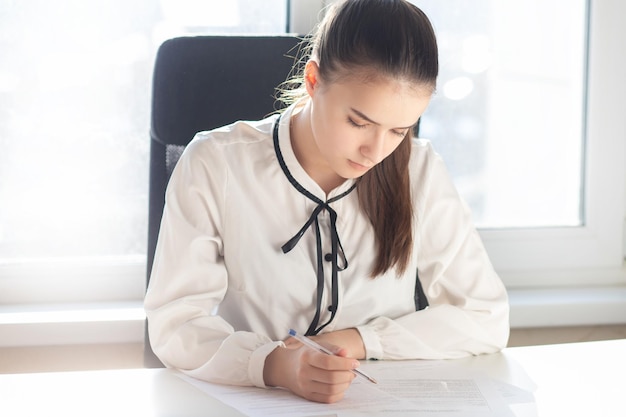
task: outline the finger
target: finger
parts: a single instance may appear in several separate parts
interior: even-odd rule
[[[330,347],[327,347],[334,355],[342,357],[348,357],[348,353],[349,354],[348,350],[342,347],[337,346],[333,345],[330,345]]]
[[[292,348],[293,347],[298,347],[302,345],[302,343],[296,339],[292,337],[288,337],[288,338],[284,340],[285,346],[288,347]]]
[[[350,383],[338,384],[325,384],[317,382],[313,382],[309,388],[311,395],[315,395],[319,397],[336,398],[341,398],[345,393],[351,385]]]
[[[342,398],[356,376],[351,370],[353,360],[349,360],[345,358],[335,357],[312,350],[304,345],[299,351],[300,355],[300,365],[294,368],[294,376],[297,383],[291,386],[295,393],[303,397],[316,402],[330,403],[338,401]],[[339,361],[344,369],[338,370],[326,369],[329,367],[337,367],[332,362]]]
[[[336,402],[343,398],[346,390],[350,387],[350,382],[339,384],[328,384],[315,381],[308,381],[300,387],[298,395],[313,401],[328,403]]]
[[[311,367],[308,371],[308,379],[313,382],[318,383],[329,385],[341,385],[345,384],[349,385],[355,378],[356,374],[350,370],[332,371],[315,367]]]
[[[353,359],[349,359],[320,353],[303,347],[300,366],[297,367],[298,371],[298,380],[303,381],[313,381],[326,384],[340,384],[351,383],[355,376],[353,369],[358,366],[358,362]]]
[[[355,359],[339,356],[323,354],[318,352],[312,352],[308,357],[307,361],[310,365],[324,370],[335,371],[350,371],[359,367],[359,362]]]

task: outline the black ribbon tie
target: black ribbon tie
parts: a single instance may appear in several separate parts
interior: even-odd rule
[[[274,125],[273,138],[276,155],[282,170],[289,181],[299,192],[317,204],[311,215],[299,231],[287,242],[281,248],[283,253],[287,253],[293,249],[307,230],[313,226],[316,238],[317,264],[317,282],[316,313],[305,335],[316,335],[334,320],[338,305],[338,272],[345,270],[349,265],[339,238],[337,230],[337,214],[330,204],[346,196],[356,188],[356,182],[345,192],[326,201],[322,200],[305,189],[291,174],[283,158],[279,145],[278,134],[280,122],[280,116]],[[331,315],[328,321],[320,326],[319,322],[324,288],[324,279],[322,246],[319,221],[318,217],[324,210],[328,211],[330,219],[331,253],[330,261],[332,266],[331,285],[331,292],[332,304],[330,308]],[[341,257],[341,267],[337,260]]]

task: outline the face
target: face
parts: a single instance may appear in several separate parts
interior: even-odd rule
[[[307,85],[310,97],[310,118],[315,154],[309,157],[317,159],[315,166],[332,172],[344,179],[360,177],[388,156],[396,149],[424,112],[431,99],[431,90],[405,81],[387,78],[345,77],[339,81],[327,83],[317,77],[307,77]]]

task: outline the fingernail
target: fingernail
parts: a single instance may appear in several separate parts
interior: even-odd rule
[[[357,361],[354,361],[352,364],[352,368],[355,369],[359,367],[360,365],[361,364]]]

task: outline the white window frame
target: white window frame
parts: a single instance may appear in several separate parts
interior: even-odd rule
[[[626,214],[626,124],[621,110],[626,92],[626,56],[623,52],[626,47],[626,29],[620,19],[626,14],[626,3],[619,0],[589,0],[589,40],[587,86],[586,136],[583,205],[585,223],[582,227],[508,230],[484,230],[480,231],[493,263],[508,287],[511,300],[511,327],[618,324],[626,324],[626,270],[624,262],[626,242],[625,224]]]
[[[590,23],[587,97],[585,167],[584,172],[584,212],[585,224],[579,227],[567,227],[509,230],[484,230],[480,231],[493,263],[509,288],[575,287],[586,286],[594,287],[626,284],[626,271],[624,267],[624,220],[626,216],[626,126],[622,110],[623,102],[626,95],[626,55],[621,52],[626,46],[626,31],[619,17],[626,15],[626,3],[616,0],[596,0],[590,2]],[[530,145],[541,149],[541,142]]]
[[[626,269],[624,265],[624,221],[626,214],[626,123],[621,110],[626,92],[626,29],[621,20],[626,14],[626,3],[619,0],[592,0],[590,4],[590,23],[585,164],[585,223],[583,227],[531,229],[479,230],[491,259],[509,289],[511,301],[511,327],[533,327],[563,325],[626,323]],[[66,343],[142,342],[143,338],[142,300],[145,290],[145,256],[98,259],[42,260],[36,263],[0,264],[0,346]],[[305,33],[311,28],[298,28],[296,22],[311,23],[308,17],[332,1],[315,1],[302,8],[296,7],[300,0],[292,4],[292,14],[302,13],[301,18],[291,17],[292,32]],[[51,313],[59,310],[92,311],[92,315],[77,313],[76,320],[59,319],[45,320]],[[84,317],[95,317],[95,311],[99,318],[90,321]],[[120,316],[120,311],[128,312],[126,318]]]

